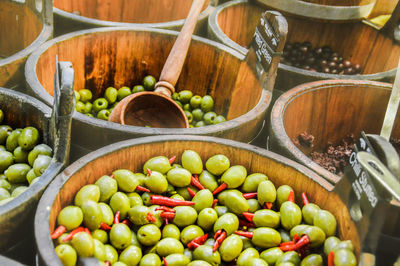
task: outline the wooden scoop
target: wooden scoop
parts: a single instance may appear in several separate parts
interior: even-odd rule
[[[181,107],[170,98],[175,91],[174,87],[179,77],[186,58],[192,35],[205,0],[194,0],[185,23],[172,48],[160,75],[159,82],[155,84],[155,92],[142,92],[133,94],[123,99],[113,110],[108,121],[129,125],[142,126],[147,126],[161,128],[188,128],[189,124],[188,120],[184,112]]]

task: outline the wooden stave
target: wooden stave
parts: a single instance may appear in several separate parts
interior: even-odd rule
[[[230,140],[206,136],[174,135],[166,135],[162,136],[156,136],[134,139],[111,144],[89,154],[72,164],[53,181],[43,195],[40,201],[35,218],[35,232],[36,246],[39,247],[38,252],[39,257],[44,264],[42,265],[61,265],[54,251],[53,241],[50,238],[50,228],[42,225],[49,222],[51,209],[46,206],[51,206],[56,201],[58,202],[64,198],[58,196],[59,189],[63,187],[73,175],[80,172],[88,164],[100,159],[104,156],[108,156],[118,152],[122,149],[128,149],[135,146],[146,145],[164,145],[170,142],[176,142],[181,143],[185,141],[189,142],[192,141],[201,143],[205,145],[217,146],[226,145],[222,148],[224,151],[241,150],[245,150],[257,156],[263,156],[268,158],[274,162],[283,164],[284,167],[291,168],[308,178],[319,187],[321,187],[329,193],[333,193],[333,186],[328,182],[317,175],[309,169],[289,159],[272,152],[251,145]],[[354,221],[342,226],[350,230],[356,231]],[[360,245],[358,235],[354,239],[357,243],[355,244],[356,254],[360,253]],[[149,157],[162,154],[156,150]],[[311,202],[313,200],[313,194],[308,193]],[[298,199],[302,198],[297,190],[296,195]],[[326,195],[318,197],[321,200],[326,199]],[[190,150],[195,145],[187,145]],[[76,194],[72,192],[69,198],[73,197]],[[307,191],[310,187],[306,187],[303,191]],[[149,158],[145,157],[143,163]],[[143,148],[139,150],[143,153]],[[341,201],[338,205],[342,205]]]
[[[28,190],[10,202],[0,207],[0,226],[3,228],[0,233],[0,250],[6,249],[4,247],[30,236],[26,234],[32,233],[32,228],[28,225],[32,225],[32,219],[29,215],[33,216],[36,205],[42,193],[53,178],[62,170],[63,164],[55,161],[53,155],[53,161],[37,183],[33,184]],[[38,100],[19,92],[13,91],[3,88],[1,88],[0,100],[3,105],[4,101],[2,98],[7,98],[8,105],[14,108],[13,111],[19,109],[30,115],[24,115],[20,113],[14,112],[18,118],[18,122],[12,124],[14,129],[17,124],[24,127],[28,125],[32,125],[39,128],[42,132],[41,136],[45,140],[43,141],[54,149],[54,143],[51,143],[50,137],[48,133],[50,126],[51,109]],[[14,238],[10,242],[10,236]],[[23,121],[28,122],[22,125]]]
[[[228,121],[221,124],[191,129],[164,129],[129,126],[108,122],[98,119],[89,119],[86,115],[76,112],[73,115],[71,140],[71,150],[76,152],[75,154],[71,153],[72,159],[77,159],[81,156],[100,147],[110,143],[124,140],[130,138],[169,134],[178,135],[182,134],[199,135],[209,135],[233,139],[237,139],[244,127],[249,131],[248,135],[242,136],[240,140],[246,142],[250,142],[262,129],[267,110],[271,101],[271,93],[266,90],[262,90],[260,99],[255,107],[248,112],[234,119]],[[121,27],[113,28],[109,27],[105,28],[89,29],[63,35],[49,41],[44,44],[28,58],[25,68],[26,82],[31,94],[40,99],[46,104],[51,106],[53,102],[53,97],[46,92],[41,85],[36,75],[32,70],[39,59],[40,55],[53,45],[77,36],[81,36],[94,33],[113,31],[119,31],[140,30],[171,35],[177,35],[177,32],[161,29],[137,27]],[[214,48],[230,54],[235,57],[243,61],[245,57],[234,50],[219,43],[208,40],[197,36],[192,36],[193,40],[208,44]],[[94,138],[92,132],[96,130],[102,130],[103,134],[98,134],[97,138]],[[87,145],[87,140],[91,141],[90,145]]]
[[[17,52],[6,58],[0,59],[0,86],[11,88],[15,88],[20,91],[25,91],[24,84],[24,65],[29,55],[34,51],[42,44],[53,36],[53,20],[52,13],[49,12],[49,7],[51,7],[51,1],[47,0],[43,0],[42,12],[38,12],[35,7],[35,3],[34,0],[26,0],[26,3],[11,2],[15,5],[15,7],[19,6],[23,7],[26,6],[36,15],[38,20],[42,21],[42,29],[39,34],[32,43],[31,43],[23,49]]]
[[[336,79],[339,80],[343,79],[360,80],[366,80],[386,82],[393,82],[397,68],[371,74],[345,75],[321,73],[319,72],[314,72],[280,63],[279,63],[274,92],[278,96],[279,96],[286,91],[298,85],[308,82],[320,80]],[[217,19],[219,14],[226,8],[237,5],[249,3],[249,0],[232,0],[234,1],[229,1],[217,7],[213,13],[209,16],[207,32],[209,38],[218,42],[220,42],[236,50],[244,55],[248,54],[248,48],[244,47],[230,39],[221,29],[218,25]]]

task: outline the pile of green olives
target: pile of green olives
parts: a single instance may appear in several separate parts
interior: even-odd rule
[[[189,121],[190,127],[199,127],[221,123],[226,121],[225,117],[221,115],[217,115],[213,110],[214,106],[214,99],[210,95],[206,95],[202,97],[198,95],[194,95],[190,90],[181,90],[183,91],[173,93],[172,98],[184,111]]]
[[[327,264],[328,255],[336,266],[347,265],[357,265],[351,241],[342,241],[336,237],[336,219],[329,211],[323,210],[314,203],[305,203],[302,208],[293,201],[293,189],[287,185],[276,187],[264,173],[249,173],[243,165],[231,165],[229,158],[222,154],[217,154],[203,161],[199,154],[192,150],[185,150],[182,154],[179,163],[173,163],[174,159],[163,156],[158,156],[148,159],[140,170],[118,169],[107,175],[101,176],[95,183],[83,186],[75,196],[73,205],[66,206],[58,213],[57,222],[58,226],[51,236],[56,246],[54,251],[64,265],[76,265],[79,257],[96,257],[102,265],[170,265],[218,265],[222,264],[253,265],[289,265],[302,266]],[[295,246],[306,240],[309,241],[300,249]],[[217,189],[222,183],[227,188],[217,193]]]
[[[34,127],[29,126],[24,128],[19,128],[13,129],[7,125],[3,125],[4,113],[0,109],[0,205],[5,204],[21,194],[31,185],[38,181],[41,176],[50,164],[52,157],[52,150],[47,144],[40,144],[40,135],[38,130]]]

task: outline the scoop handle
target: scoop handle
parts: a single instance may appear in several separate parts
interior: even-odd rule
[[[174,87],[176,84],[181,72],[183,65],[185,61],[190,44],[192,35],[194,31],[200,13],[205,2],[205,0],[193,0],[193,2],[187,18],[184,25],[181,30],[176,40],[164,65],[160,75],[159,82],[155,86],[155,92],[162,93],[169,96],[175,91]]]

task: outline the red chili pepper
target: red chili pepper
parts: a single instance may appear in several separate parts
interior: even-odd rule
[[[198,174],[194,174],[193,177],[197,180],[199,180],[199,178]]]
[[[79,227],[77,228],[72,231],[65,237],[64,237],[62,241],[65,242],[69,241],[70,240],[74,237],[74,235],[80,232],[83,232],[84,230],[84,228],[83,227]]]
[[[158,210],[170,212],[175,212],[175,210],[171,208],[164,206],[158,206],[160,207],[156,207],[155,210],[158,211]]]
[[[218,199],[214,199],[213,202],[212,207],[213,209],[218,202]]]
[[[328,266],[334,266],[334,253],[335,252],[331,251],[328,256]]]
[[[130,220],[126,219],[125,219],[120,223],[122,223],[128,226],[129,228],[131,225],[131,224]]]
[[[279,248],[284,252],[289,251],[297,251],[301,249],[303,247],[309,244],[310,242],[310,238],[306,235],[305,235],[299,239],[300,240],[295,243],[294,243],[291,241],[289,241],[293,243],[286,245],[285,245]]]
[[[169,220],[167,218],[163,219],[165,220],[165,224],[168,225],[169,224]]]
[[[242,214],[249,222],[253,222],[253,219],[255,215],[254,213],[247,212],[243,212]]]
[[[192,242],[189,242],[187,246],[189,250],[190,249],[193,250],[202,245],[200,245],[200,244]]]
[[[175,155],[169,159],[169,163],[172,164],[173,164],[174,160],[175,162],[176,156]]]
[[[300,237],[296,234],[295,234],[292,241],[282,242],[280,245],[280,247],[287,246],[291,246],[297,243],[300,239]]]
[[[200,181],[192,176],[191,177],[191,185],[192,185],[199,189],[200,190],[201,190],[205,189],[203,185],[199,182]]]
[[[221,234],[215,239],[215,242],[213,248],[213,252],[216,252],[221,244],[225,239],[227,236],[227,235],[226,231],[223,230]]]
[[[191,206],[195,204],[195,202],[178,200],[179,199],[172,199],[167,197],[155,195],[151,195],[151,200],[152,204],[159,205],[174,207],[177,206]]]
[[[305,205],[309,204],[309,201],[305,192],[302,193],[303,204]]]
[[[252,238],[254,233],[253,232],[239,231],[235,231],[235,235],[236,234],[240,236],[243,236],[250,239]]]
[[[114,174],[111,174],[110,177],[114,179]]]
[[[223,183],[213,191],[213,195],[214,195],[226,189],[227,188],[227,184],[225,182]]]
[[[84,228],[84,232],[88,233],[91,237],[91,233],[89,229],[88,228]]]
[[[146,192],[150,192],[150,190],[142,186],[138,185],[136,188],[137,191]]]
[[[293,202],[294,204],[295,201],[294,196],[294,192],[292,189],[289,194],[288,201]]]
[[[203,245],[205,241],[206,241],[208,237],[208,233],[202,236],[197,237],[188,243],[187,247],[190,248],[194,249],[201,245]]]
[[[296,243],[300,240],[300,238],[298,234],[295,234],[293,238],[293,242]]]
[[[153,173],[152,172],[148,167],[146,170],[149,176]]]
[[[119,224],[120,222],[119,221],[120,215],[120,211],[117,211],[114,218],[114,224]]]
[[[105,261],[105,265],[107,266],[111,266],[111,263],[109,261]]]
[[[154,215],[152,214],[154,213],[148,212],[146,216],[146,220],[150,222],[154,222],[152,223],[156,222],[156,219]]]
[[[239,226],[242,227],[254,228],[256,226],[252,223],[241,219],[239,219]]]
[[[214,239],[216,239],[221,235],[223,230],[221,229],[220,229],[216,231],[214,235]]]
[[[246,199],[252,199],[257,197],[257,192],[253,192],[251,193],[243,193],[242,196]]]
[[[166,257],[161,258],[163,259],[164,265],[164,266],[168,266],[168,264],[165,258]]]
[[[101,222],[100,227],[100,229],[107,231],[111,230],[111,227],[105,223],[103,222]]]
[[[196,195],[196,191],[195,193],[191,188],[187,187],[187,190],[192,197],[193,197]]]
[[[175,213],[173,212],[165,212],[165,211],[161,213],[160,216],[165,219],[168,219],[173,220],[175,216]]]
[[[264,208],[269,209],[269,210],[272,209],[273,203],[267,202],[264,203]]]
[[[66,232],[67,231],[65,226],[61,225],[57,227],[51,235],[52,240],[53,239],[56,239]]]

